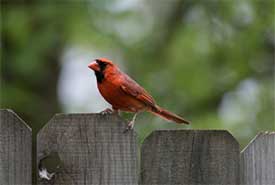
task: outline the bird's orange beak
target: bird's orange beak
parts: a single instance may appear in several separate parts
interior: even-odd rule
[[[93,62],[89,64],[88,67],[93,70],[96,71],[100,71],[100,67],[99,66],[96,62]]]

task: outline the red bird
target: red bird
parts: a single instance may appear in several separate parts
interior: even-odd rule
[[[126,74],[121,71],[113,62],[105,58],[99,58],[92,62],[88,67],[94,70],[96,76],[98,89],[105,100],[111,104],[113,110],[109,109],[104,110],[103,112],[106,113],[118,112],[119,110],[129,112],[135,113],[132,120],[129,123],[126,131],[134,127],[134,122],[136,117],[139,112],[147,111],[152,113],[165,119],[173,121],[177,123],[183,123],[188,124],[190,123],[179,116],[164,109],[158,106],[152,96],[143,88]]]

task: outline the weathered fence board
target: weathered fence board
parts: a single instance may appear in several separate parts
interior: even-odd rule
[[[226,131],[204,131],[182,130],[164,130],[162,131],[156,131],[147,138],[143,144],[141,158],[141,173],[140,184],[153,185],[166,184],[164,185],[185,184],[192,185],[193,184],[212,184],[239,184],[240,179],[239,174],[239,143]]]
[[[32,141],[31,130],[15,113],[10,110],[0,110],[0,185],[30,185],[32,182],[32,164],[31,159],[32,145]]]
[[[241,166],[242,172],[241,170],[242,176],[241,174],[242,179],[241,180],[242,184],[253,185],[275,185],[275,132],[266,132],[264,133],[259,133],[251,142],[241,153]]]
[[[39,178],[39,184],[77,185],[88,184],[94,184],[98,185],[109,184],[126,185],[138,184],[138,179],[137,142],[136,135],[133,131],[123,134],[126,124],[123,120],[116,116],[112,115],[86,114],[70,114],[68,115],[57,115],[51,120],[46,125],[39,133],[37,139],[37,148],[38,162],[43,166],[47,165],[45,161],[49,159],[49,163],[53,162],[52,166],[48,164],[51,168],[50,172],[56,172],[50,181]]]
[[[49,170],[48,180],[38,177],[38,184],[67,185],[98,184],[137,185],[139,180],[139,184],[154,185],[172,185],[176,184],[201,185],[225,184],[270,185],[275,184],[275,132],[266,132],[258,134],[240,154],[238,142],[226,131],[219,130],[162,130],[153,132],[142,145],[139,178],[138,173],[139,167],[138,160],[137,137],[134,131],[123,134],[126,124],[120,117],[113,115],[87,114],[59,114],[47,123],[37,136],[37,159],[40,171],[45,169]],[[32,165],[31,161],[32,145],[31,130],[16,114],[9,110],[0,110],[0,185],[31,185]]]

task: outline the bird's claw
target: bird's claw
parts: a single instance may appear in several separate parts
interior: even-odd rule
[[[134,121],[130,121],[127,126],[126,128],[123,132],[123,133],[127,133],[129,131],[133,129],[134,125]]]
[[[113,114],[114,112],[112,109],[108,108],[100,112],[100,114],[105,115],[109,114]]]

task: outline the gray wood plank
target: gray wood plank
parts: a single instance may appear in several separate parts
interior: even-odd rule
[[[262,132],[257,135],[250,143],[241,153],[241,180],[242,184],[253,185],[275,185],[275,132]]]
[[[46,168],[50,173],[55,172],[54,177],[50,180],[39,178],[38,184],[78,185],[87,184],[94,184],[98,185],[109,184],[126,185],[138,184],[138,161],[137,154],[138,150],[137,139],[135,132],[131,131],[125,134],[123,132],[126,127],[126,123],[122,119],[117,116],[113,115],[87,114],[59,114],[49,121],[43,129],[39,133],[37,139],[37,147],[38,161],[43,167],[49,165]]]
[[[219,185],[238,184],[240,183],[239,170],[239,144],[228,131],[221,131],[213,130],[209,131],[197,130],[160,130],[152,133],[145,141],[142,146],[141,159],[141,173],[140,184],[153,185],[165,185],[186,184],[191,185],[200,184]]]
[[[32,182],[32,163],[31,159],[32,155],[31,156],[32,150],[32,139],[31,128],[21,119],[13,112],[10,110],[6,110],[2,109],[4,110],[0,110],[0,185],[30,185]]]

